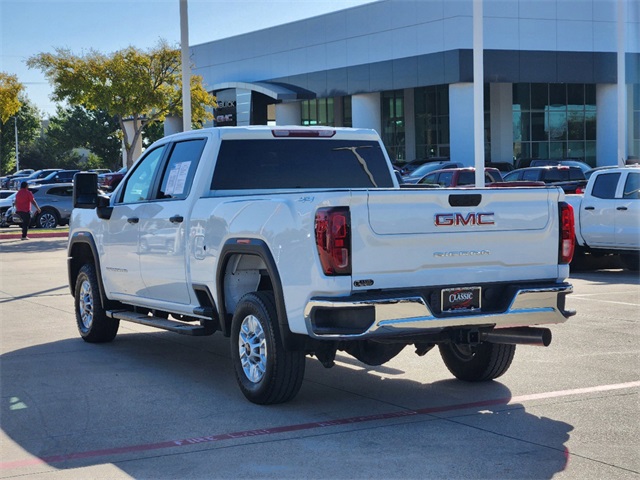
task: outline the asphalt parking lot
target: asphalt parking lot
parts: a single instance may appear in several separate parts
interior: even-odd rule
[[[469,384],[452,379],[435,350],[420,358],[409,347],[383,367],[368,367],[347,356],[339,356],[334,369],[324,369],[316,359],[308,358],[306,379],[298,396],[288,404],[264,407],[248,403],[238,389],[230,363],[229,341],[220,334],[195,339],[124,322],[114,343],[90,346],[78,337],[66,273],[66,238],[33,239],[25,243],[15,239],[0,240],[0,386],[2,397],[0,445],[0,478],[63,479],[345,478],[524,479],[640,479],[640,327],[640,284],[639,275],[600,261],[572,273],[573,292],[567,304],[579,312],[565,324],[551,327],[554,337],[550,347],[519,346],[511,369],[496,382]]]

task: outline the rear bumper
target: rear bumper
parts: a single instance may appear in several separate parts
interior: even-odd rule
[[[565,310],[565,297],[573,291],[572,285],[565,283],[546,286],[529,286],[514,289],[512,298],[505,309],[499,312],[472,311],[461,313],[435,313],[422,295],[384,295],[377,298],[356,296],[331,298],[322,297],[312,298],[305,308],[305,321],[310,336],[317,339],[336,340],[350,340],[370,338],[389,338],[408,335],[415,335],[435,333],[444,329],[482,326],[500,328],[562,323],[576,312]]]

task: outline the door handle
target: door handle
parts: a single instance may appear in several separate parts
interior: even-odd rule
[[[621,207],[617,207],[616,210],[622,211],[626,211],[627,209],[627,207],[623,206],[619,206]]]
[[[139,218],[137,217],[131,217],[127,219],[127,222],[131,224],[137,224],[139,222]]]
[[[182,223],[184,219],[181,215],[175,215],[169,218],[169,219],[171,223]]]
[[[595,207],[590,206],[588,206],[584,208],[586,209],[584,210],[595,210]]]

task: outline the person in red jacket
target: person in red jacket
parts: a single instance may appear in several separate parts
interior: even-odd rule
[[[41,211],[32,193],[28,188],[27,182],[21,182],[20,190],[16,193],[15,202],[15,207],[17,215],[22,219],[22,235],[21,240],[28,240],[27,234],[31,219],[31,208],[32,204],[36,208],[37,214]]]

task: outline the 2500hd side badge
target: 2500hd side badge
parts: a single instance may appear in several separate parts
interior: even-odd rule
[[[456,226],[485,225],[493,225],[495,224],[493,212],[472,212],[465,214],[458,212],[452,213],[439,213],[434,215],[434,224],[439,227]]]

